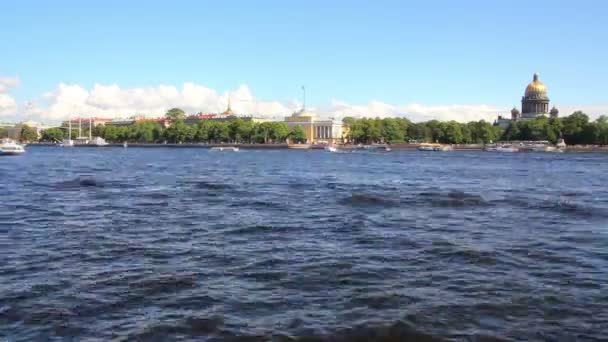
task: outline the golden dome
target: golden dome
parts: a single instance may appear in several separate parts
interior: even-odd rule
[[[526,88],[525,95],[526,97],[531,96],[546,96],[547,92],[547,89],[545,85],[538,79],[539,77],[537,73],[535,73],[532,82],[528,84]]]

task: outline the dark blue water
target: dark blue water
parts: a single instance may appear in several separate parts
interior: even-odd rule
[[[25,156],[0,158],[0,338],[17,341],[44,340],[260,340],[324,339],[337,341],[454,339],[459,340],[603,340],[608,333],[608,154],[495,154],[479,152],[410,152],[333,154],[320,151],[267,151],[215,152],[202,149],[144,149],[130,148],[70,149],[31,147]]]

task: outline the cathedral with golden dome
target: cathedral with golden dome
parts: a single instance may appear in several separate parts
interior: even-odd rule
[[[524,95],[521,100],[521,113],[515,106],[511,111],[511,117],[510,119],[499,116],[494,124],[506,128],[513,122],[532,119],[542,116],[558,117],[559,113],[558,109],[555,107],[549,109],[549,98],[547,95],[547,87],[539,79],[539,75],[535,73],[532,81],[527,86]]]

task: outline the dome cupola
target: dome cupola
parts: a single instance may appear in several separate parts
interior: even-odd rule
[[[533,81],[527,85],[525,92],[525,97],[528,98],[543,98],[547,96],[547,89],[544,83],[543,83],[539,80],[539,76],[536,72],[533,77]]]

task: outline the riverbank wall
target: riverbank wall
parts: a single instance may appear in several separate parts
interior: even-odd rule
[[[237,146],[241,149],[259,149],[263,150],[284,149],[288,148],[288,144],[203,144],[193,143],[173,144],[135,143],[129,143],[127,147],[148,148],[204,148],[209,149],[215,147],[226,147]],[[571,145],[566,148],[566,152],[608,152],[608,146],[584,145]],[[454,151],[479,151],[483,150],[484,146],[479,144],[462,145],[451,145]],[[420,144],[411,144],[404,143],[400,144],[390,144],[391,150],[417,150]],[[53,147],[59,145],[50,143],[32,143],[27,146],[38,146]],[[76,145],[75,148],[82,148],[99,147],[93,145]],[[116,144],[110,143],[104,147],[123,147],[123,144]],[[349,145],[341,147],[347,149],[357,149],[357,145]]]

